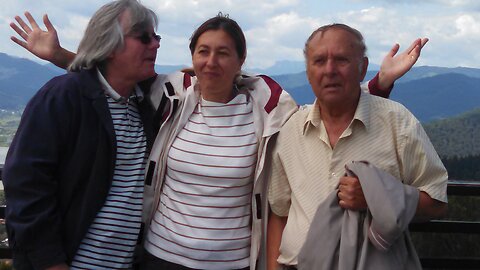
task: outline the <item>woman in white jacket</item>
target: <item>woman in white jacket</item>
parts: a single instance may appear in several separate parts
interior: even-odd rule
[[[147,227],[145,243],[146,251],[159,259],[146,255],[146,269],[157,269],[161,267],[176,269],[173,263],[196,269],[254,269],[260,242],[262,214],[267,209],[262,197],[266,187],[266,183],[263,166],[272,135],[276,134],[282,125],[297,108],[296,102],[275,82],[266,76],[253,76],[241,75],[241,68],[246,56],[246,43],[241,29],[235,21],[223,16],[217,16],[206,21],[193,34],[190,45],[195,78],[184,72],[166,76],[159,75],[152,88],[164,90],[152,92],[151,101],[157,106],[165,108],[161,114],[164,119],[151,152],[147,179],[145,188],[144,209]]]

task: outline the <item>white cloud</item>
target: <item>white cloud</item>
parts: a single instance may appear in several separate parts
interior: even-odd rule
[[[351,2],[360,2],[378,4],[385,4],[390,6],[395,5],[426,5],[424,4],[439,5],[452,7],[459,8],[472,9],[476,9],[480,8],[480,3],[476,0],[421,0],[423,1],[415,0],[404,0],[400,1],[394,0],[348,0]]]
[[[68,21],[63,24],[59,24],[54,21],[54,25],[57,30],[61,45],[65,48],[69,50],[76,51],[80,41],[86,28],[90,18],[83,16],[73,15],[68,18]]]
[[[419,37],[427,37],[431,40],[424,49],[417,65],[461,66],[478,67],[480,62],[480,54],[476,48],[480,40],[480,15],[475,13],[469,13],[461,11],[439,12],[429,12],[427,16],[422,10],[416,11],[407,7],[403,9],[373,7],[360,10],[347,12],[337,15],[340,20],[358,29],[365,35],[371,61],[379,64],[394,43],[399,43],[402,51],[407,48],[413,40]]]
[[[425,2],[435,3],[438,4],[445,5],[453,7],[458,7],[470,9],[473,8],[480,8],[480,3],[477,1],[479,0],[426,0]]]
[[[464,38],[479,37],[480,35],[480,16],[468,15],[461,15],[456,19],[455,24],[458,30],[458,37],[460,38]]]
[[[304,42],[310,34],[320,23],[317,19],[307,17],[303,18],[298,14],[294,12],[290,12],[275,16],[266,20],[263,24],[246,32],[249,45],[249,59],[247,59],[247,64],[252,67],[259,67],[263,68],[272,65],[279,60],[303,60],[303,55],[302,51]]]
[[[265,1],[251,0],[232,0],[226,1],[208,0],[196,1],[192,0],[172,1],[162,1],[150,0],[143,3],[151,7],[159,14],[160,20],[159,32],[166,38],[162,42],[162,46],[159,53],[159,58],[170,64],[175,60],[170,58],[171,50],[178,51],[183,65],[186,61],[190,62],[190,56],[188,50],[188,39],[193,31],[204,21],[221,11],[237,21],[244,31],[247,39],[248,55],[246,65],[264,67],[273,64],[282,55],[281,59],[288,59],[293,54],[297,54],[294,59],[300,59],[298,49],[291,46],[303,44],[303,36],[299,37],[301,41],[296,43],[299,30],[306,25],[299,24],[302,20],[298,15],[292,12],[283,13],[282,11],[290,11],[298,4],[298,0],[269,0]],[[183,50],[179,46],[184,46]]]
[[[400,43],[403,51],[416,37],[428,36],[431,40],[423,52],[419,64],[447,66],[463,66],[480,67],[480,53],[476,49],[480,41],[480,0],[408,0],[404,1],[382,0],[338,0],[329,4],[313,0],[224,0],[142,0],[143,3],[157,12],[160,20],[158,32],[163,37],[157,60],[159,64],[190,64],[190,55],[188,49],[189,38],[195,28],[208,18],[214,16],[220,11],[227,13],[241,25],[247,37],[248,51],[247,66],[252,67],[266,67],[279,60],[303,60],[302,51],[304,42],[313,29],[321,25],[334,22],[343,22],[360,30],[365,35],[372,63],[379,63],[385,54],[395,42]],[[75,50],[91,15],[102,5],[110,0],[21,0],[4,0],[0,12],[0,51],[13,55],[34,58],[30,54],[10,41],[8,37],[14,33],[8,25],[15,15],[30,10],[42,26],[41,17],[43,13],[48,13],[60,36],[62,45],[71,50]]]
[[[199,24],[206,19],[215,15],[219,12],[232,15],[231,17],[240,21],[249,21],[253,22],[261,20],[267,16],[286,9],[290,9],[298,4],[299,0],[266,0],[262,1],[254,0],[229,0],[225,1],[211,0],[179,0],[175,1],[169,0],[164,1],[152,0],[147,0],[142,2],[156,11],[162,20],[167,22],[174,21],[181,24],[185,22],[193,22]]]

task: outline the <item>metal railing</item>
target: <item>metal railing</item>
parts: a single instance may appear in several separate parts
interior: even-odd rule
[[[424,233],[461,234],[476,235],[480,235],[480,216],[479,219],[475,221],[468,221],[458,220],[454,221],[450,220],[434,220],[424,223],[414,223],[410,224],[409,228],[411,232]],[[480,257],[449,257],[447,253],[445,256],[439,257],[420,257],[423,268],[430,269],[480,269]],[[472,182],[463,182],[454,180],[450,180],[448,185],[447,194],[450,196],[467,196],[480,197],[480,182],[470,181]],[[475,207],[473,204],[471,207]]]
[[[480,220],[476,221],[466,221],[435,220],[425,223],[412,223],[409,228],[411,232],[430,233],[448,233],[471,234],[476,234],[480,235]],[[433,258],[421,257],[422,267],[430,269],[480,269],[480,258],[462,257],[461,258],[455,257],[438,257]],[[480,182],[464,183],[453,181],[448,184],[447,192],[449,196],[469,196],[480,197]],[[0,247],[0,259],[9,259],[12,255],[10,249],[7,247]],[[0,219],[4,219],[5,215],[5,205],[0,206]],[[3,166],[0,164],[0,180],[2,172]]]

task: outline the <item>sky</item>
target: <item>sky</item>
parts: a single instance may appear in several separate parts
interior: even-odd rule
[[[246,68],[266,68],[281,60],[303,61],[303,47],[305,41],[313,30],[322,25],[333,23],[345,23],[359,30],[365,38],[371,63],[380,64],[385,55],[395,43],[399,43],[401,52],[417,37],[426,37],[430,39],[416,65],[424,65],[448,67],[467,67],[480,68],[480,1],[476,0],[141,0],[143,4],[155,11],[159,17],[158,33],[162,36],[161,45],[157,57],[157,65],[190,65],[191,61],[188,45],[191,34],[203,21],[222,12],[239,23],[246,35],[248,51]],[[35,59],[26,51],[9,40],[10,36],[16,34],[9,26],[15,15],[22,15],[25,10],[29,10],[45,30],[41,18],[46,12],[58,31],[61,45],[75,52],[89,19],[98,8],[109,1],[95,0],[2,0],[2,6],[0,10],[0,52],[14,56]]]

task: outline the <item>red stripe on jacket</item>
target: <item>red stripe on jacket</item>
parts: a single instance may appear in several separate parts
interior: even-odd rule
[[[264,108],[267,113],[270,113],[278,104],[282,90],[281,86],[275,81],[269,77],[265,75],[257,75],[264,80],[270,89],[271,93],[270,99],[268,101]]]
[[[184,89],[186,89],[191,86],[192,82],[191,81],[191,75],[187,73],[184,73],[183,82]]]

